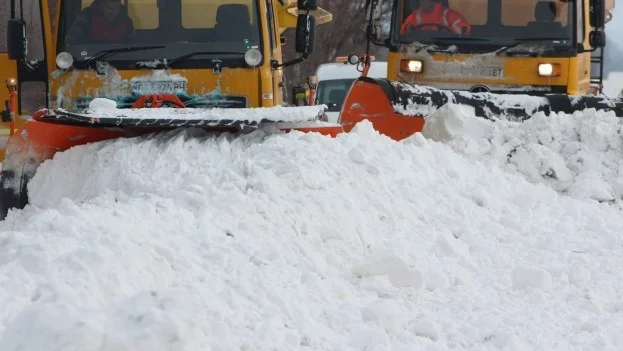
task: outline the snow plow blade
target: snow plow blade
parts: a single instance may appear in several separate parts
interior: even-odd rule
[[[83,112],[70,112],[62,110],[40,110],[18,130],[8,141],[0,175],[0,221],[5,219],[10,209],[23,209],[28,203],[27,186],[41,163],[53,157],[55,153],[64,151],[74,146],[117,138],[131,137],[178,128],[193,127],[218,132],[248,133],[261,128],[273,125],[279,130],[287,132],[294,130],[305,132],[315,132],[331,136],[335,136],[344,130],[341,126],[319,121],[325,109],[319,105],[307,107],[283,107],[248,109],[180,109],[160,108],[138,109],[118,109]]]
[[[355,125],[363,120],[368,119],[379,133],[386,135],[396,140],[400,140],[408,137],[413,134],[422,130],[424,125],[424,117],[416,115],[412,116],[400,113],[400,111],[395,109],[394,105],[402,100],[407,101],[409,96],[392,85],[388,80],[371,78],[363,76],[354,81],[344,102],[338,122],[343,126],[345,132],[349,132]]]
[[[516,94],[474,93],[455,90],[443,90],[430,87],[366,77],[359,77],[353,84],[345,100],[340,117],[340,122],[344,127],[345,131],[349,131],[357,122],[368,118],[377,131],[396,140],[401,140],[423,129],[425,118],[443,106],[449,103],[469,106],[473,108],[476,116],[492,120],[525,121],[538,112],[544,112],[545,114],[561,112],[571,114],[575,111],[593,108],[597,110],[612,111],[619,117],[623,117],[623,101],[619,99],[611,99],[601,96],[572,96],[564,94],[549,94],[542,96]]]

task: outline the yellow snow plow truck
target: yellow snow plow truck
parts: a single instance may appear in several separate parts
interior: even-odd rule
[[[623,116],[623,106],[620,100],[606,98],[601,94],[604,64],[605,26],[611,19],[614,0],[368,0],[366,10],[369,22],[366,32],[369,43],[389,48],[387,79],[375,79],[362,75],[351,87],[340,112],[340,122],[346,131],[363,119],[370,119],[378,131],[399,140],[423,129],[426,117],[448,102],[472,106],[477,116],[492,119],[525,120],[538,111],[567,113],[588,108],[615,111],[617,116]],[[367,53],[361,57],[351,56],[349,62],[368,66]],[[385,35],[380,22],[384,15],[390,18],[390,32]],[[389,7],[392,15],[387,16]]]
[[[2,124],[8,136],[0,178],[0,220],[4,219],[10,208],[23,208],[27,203],[27,184],[40,164],[57,152],[85,143],[182,127],[195,127],[224,132],[243,132],[256,129],[262,125],[278,123],[282,130],[310,130],[332,135],[342,130],[335,125],[327,126],[318,120],[324,117],[323,108],[284,106],[282,90],[282,68],[302,62],[314,51],[315,25],[332,21],[332,15],[318,6],[314,0],[0,0],[4,20],[0,51],[0,75],[7,81],[7,90],[2,90]],[[296,30],[295,49],[300,56],[284,63],[282,55],[282,35],[288,27]],[[24,106],[33,83],[41,87],[43,100],[26,113]]]

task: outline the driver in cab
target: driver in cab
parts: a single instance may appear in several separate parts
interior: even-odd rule
[[[72,25],[65,38],[66,42],[70,44],[127,42],[131,40],[134,35],[134,26],[132,21],[126,13],[120,0],[94,0],[92,4],[81,12],[78,17]]]
[[[447,0],[421,0],[419,5],[404,21],[401,26],[401,35],[405,35],[410,27],[413,27],[424,30],[448,30],[455,34],[469,34],[471,31],[471,26],[462,14],[454,10],[449,8]]]

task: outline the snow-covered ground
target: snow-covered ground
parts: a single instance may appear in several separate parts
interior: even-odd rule
[[[334,139],[315,134],[258,132],[238,139],[189,130],[148,137],[103,142],[72,149],[43,164],[30,186],[32,205],[21,211],[12,211],[0,228],[0,351],[69,350],[91,351],[226,350],[619,350],[623,347],[622,242],[623,143],[620,118],[588,111],[570,116],[535,118],[523,124],[481,121],[454,105],[431,116],[425,132],[398,143],[376,134],[368,123],[360,123],[354,131]]]

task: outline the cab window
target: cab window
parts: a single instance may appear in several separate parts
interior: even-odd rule
[[[326,80],[318,82],[317,95],[317,104],[324,104],[328,106],[328,111],[333,112],[339,112],[341,109],[347,94],[354,80],[355,79],[334,79],[330,80]]]

